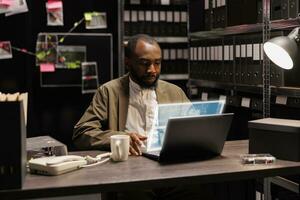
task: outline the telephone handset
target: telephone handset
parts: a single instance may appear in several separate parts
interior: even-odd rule
[[[87,162],[84,157],[75,155],[66,155],[64,156],[59,156],[45,157],[33,159],[29,160],[29,164],[30,172],[32,173],[36,173],[46,175],[57,175],[61,174],[78,169],[87,164]]]

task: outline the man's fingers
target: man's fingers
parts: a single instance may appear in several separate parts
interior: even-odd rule
[[[142,153],[140,149],[140,145],[134,142],[133,142],[131,146],[132,146],[132,147],[137,153],[137,155],[141,155]]]
[[[132,147],[130,145],[130,153],[133,155],[137,155],[135,156],[139,155],[137,151]]]

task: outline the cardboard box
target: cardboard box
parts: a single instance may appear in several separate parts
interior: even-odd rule
[[[300,120],[295,120],[272,118],[263,118],[265,119],[254,120],[248,122],[249,132],[249,153],[269,153],[279,159],[295,161],[300,161]]]

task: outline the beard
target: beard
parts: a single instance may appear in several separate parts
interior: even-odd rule
[[[153,75],[149,74],[145,74],[144,76],[139,77],[133,69],[131,72],[130,70],[131,77],[132,75],[132,79],[136,81],[139,86],[144,89],[153,89],[151,88],[155,89],[157,85],[157,80],[158,82],[159,76],[161,74]],[[150,79],[155,79],[152,81],[148,80]]]

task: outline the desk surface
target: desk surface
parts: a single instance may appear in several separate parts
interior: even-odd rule
[[[204,183],[258,178],[275,176],[279,175],[300,174],[300,162],[296,162],[277,160],[275,164],[263,165],[242,165],[240,159],[240,155],[248,152],[248,140],[241,141],[232,141],[226,142],[222,155],[210,160],[176,164],[162,165],[155,161],[142,157],[137,157],[131,156],[128,161],[115,163],[111,162],[96,166],[75,171],[65,174],[57,176],[45,176],[29,174],[27,175],[22,189],[10,190],[4,190],[0,191],[0,197],[7,197],[14,198],[54,196],[87,193],[95,193],[121,190],[153,188],[163,186],[171,186],[181,184]],[[97,151],[87,152],[91,155],[97,154]]]

